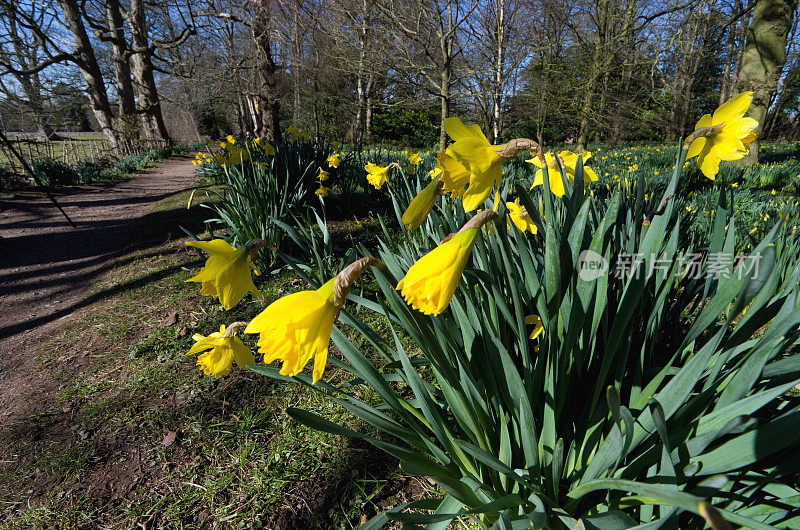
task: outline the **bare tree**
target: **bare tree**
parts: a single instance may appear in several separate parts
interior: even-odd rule
[[[41,139],[55,138],[56,135],[44,108],[47,90],[43,83],[43,71],[36,68],[40,61],[47,60],[43,55],[43,43],[29,32],[21,31],[10,5],[4,1],[0,3],[0,26],[2,33],[0,44],[0,68],[13,77],[16,86],[0,75],[0,90],[7,99],[26,108],[34,121],[37,136]],[[47,29],[53,26],[53,19],[47,11],[41,10],[32,15],[40,27]],[[23,91],[21,95],[17,87]]]
[[[427,0],[405,4],[392,0],[385,0],[375,3],[387,19],[394,38],[394,50],[405,67],[425,80],[424,87],[440,101],[440,131],[439,150],[444,149],[447,143],[444,121],[449,115],[453,96],[452,89],[456,82],[455,59],[460,52],[467,19],[479,5],[477,0],[466,3],[455,0]]]

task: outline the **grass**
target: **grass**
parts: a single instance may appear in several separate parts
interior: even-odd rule
[[[53,392],[37,396],[38,411],[0,432],[0,501],[7,514],[3,528],[46,528],[145,527],[199,528],[223,523],[232,528],[353,528],[365,513],[370,516],[414,491],[423,492],[427,483],[420,484],[402,474],[396,463],[362,444],[310,429],[290,420],[283,411],[290,406],[305,407],[352,428],[363,428],[329,400],[299,385],[286,385],[237,368],[229,377],[217,380],[204,376],[184,354],[193,343],[192,334],[214,332],[220,324],[250,318],[278,296],[305,288],[289,271],[265,277],[260,285],[265,302],[249,297],[233,311],[225,312],[208,298],[199,296],[198,285],[185,282],[203,262],[178,240],[152,248],[145,245],[127,262],[112,270],[95,287],[99,301],[34,352]],[[149,241],[166,218],[196,231],[198,221],[187,217],[188,192],[164,200],[155,207],[156,217],[146,217],[139,231],[142,241]],[[335,381],[343,376],[332,370],[326,377]],[[255,349],[253,337],[244,338]],[[203,210],[194,206],[189,214]]]
[[[23,141],[18,138],[11,139],[13,145],[27,161],[36,161],[47,158],[72,163],[86,159],[94,159],[97,152],[108,154],[109,144],[103,135],[95,135],[85,136],[81,135],[64,140],[48,142]],[[0,166],[19,166],[19,161],[4,148],[0,150]]]

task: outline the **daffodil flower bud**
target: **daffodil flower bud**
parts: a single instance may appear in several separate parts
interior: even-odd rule
[[[420,227],[427,217],[435,204],[443,185],[444,184],[436,178],[421,191],[417,195],[411,202],[401,218],[402,224],[406,226],[408,230],[413,231]]]

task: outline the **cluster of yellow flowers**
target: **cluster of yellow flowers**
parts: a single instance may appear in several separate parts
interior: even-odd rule
[[[320,167],[317,178],[319,182],[319,187],[315,192],[316,195],[320,197],[327,197],[330,193],[330,188],[322,184],[330,178],[330,172]],[[328,169],[334,169],[338,168],[341,162],[340,155],[339,153],[335,153],[327,158]]]
[[[201,166],[205,163],[209,161],[211,158],[207,153],[200,151],[196,153],[195,158],[192,162],[193,165],[197,166]]]
[[[209,155],[209,154],[198,152],[192,164],[199,166],[212,160],[223,167],[239,165],[245,162],[250,161],[252,149],[260,148],[266,155],[274,156],[275,150],[273,146],[269,144],[262,144],[261,138],[257,138],[238,146],[235,137],[228,135],[224,138],[213,142],[222,149]],[[266,166],[266,162],[256,162],[263,170]]]
[[[243,367],[255,362],[251,352],[235,337],[235,330],[245,325],[244,333],[259,334],[258,347],[266,363],[282,360],[281,375],[298,375],[313,357],[312,380],[316,383],[324,372],[332,327],[343,305],[351,284],[369,266],[382,266],[375,258],[361,258],[316,290],[293,293],[273,302],[249,323],[236,323],[206,337],[197,334],[190,354],[211,350],[199,356],[197,362],[207,374],[219,377],[228,374],[233,362]],[[401,221],[412,231],[421,225],[442,192],[460,198],[466,213],[477,209],[500,183],[503,160],[533,146],[534,142],[514,140],[504,145],[491,145],[477,125],[467,126],[458,118],[448,118],[444,124],[453,144],[437,155],[437,171],[430,172],[433,180],[412,200]],[[411,266],[395,287],[410,306],[426,315],[438,315],[448,307],[483,227],[489,223],[498,224],[499,216],[495,210],[484,210],[474,215],[457,233],[450,235]],[[721,106],[714,114],[702,117],[688,147],[690,156],[698,156],[698,164],[705,175],[713,179],[721,161],[740,158],[753,138],[754,120],[743,117],[752,98],[752,93],[743,93]],[[210,256],[202,270],[188,281],[201,283],[201,294],[218,298],[225,309],[230,309],[249,291],[259,296],[250,274],[253,254],[266,244],[256,239],[238,250],[220,239],[207,242],[189,242],[185,244],[205,250]],[[563,197],[565,193],[561,167],[568,177],[574,178],[579,155],[566,151],[545,154],[536,146],[539,154],[528,162],[538,166],[534,186],[543,185],[545,167],[550,189],[555,196]],[[522,232],[537,233],[537,228],[528,212],[517,199],[507,203],[507,226],[513,225]],[[379,189],[387,181],[388,167],[369,163],[366,167],[369,182]],[[534,326],[529,338],[536,339],[544,331],[543,322],[536,314],[525,317],[525,323]],[[597,180],[595,172],[584,166],[584,185]],[[329,168],[336,168],[341,161],[337,153],[328,159]],[[319,170],[320,187],[328,177],[328,171]],[[585,163],[592,154],[583,153],[580,160]],[[409,154],[410,163],[415,165],[419,162]]]

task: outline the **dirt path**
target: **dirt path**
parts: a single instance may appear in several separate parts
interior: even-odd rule
[[[78,228],[72,229],[44,194],[30,191],[20,192],[9,198],[0,198],[0,329],[0,402],[28,395],[24,375],[35,368],[35,356],[30,354],[39,340],[51,334],[68,320],[73,313],[93,302],[90,286],[95,279],[132,251],[136,227],[142,218],[150,213],[155,203],[178,192],[192,187],[196,181],[194,167],[188,157],[170,159],[157,168],[121,181],[84,186],[80,190],[57,194],[57,200],[75,222]]]

